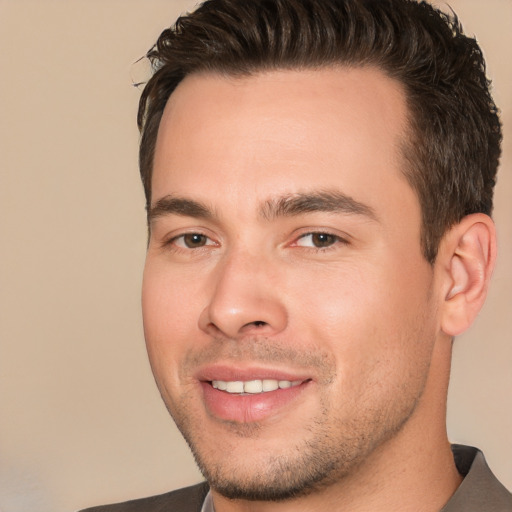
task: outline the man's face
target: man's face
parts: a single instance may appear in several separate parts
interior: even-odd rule
[[[433,293],[433,270],[422,256],[420,244],[420,209],[417,197],[401,173],[404,165],[400,151],[407,129],[405,102],[401,86],[373,68],[339,69],[308,71],[281,71],[234,79],[212,75],[193,75],[184,80],[170,98],[162,120],[157,141],[152,186],[151,233],[143,284],[143,307],[145,331],[150,360],[162,397],[213,488],[228,496],[257,499],[282,499],[343,477],[399,433],[413,413],[425,387],[438,323]]]

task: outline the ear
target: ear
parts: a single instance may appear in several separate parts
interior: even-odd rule
[[[470,326],[479,312],[485,300],[496,257],[496,236],[494,224],[491,218],[484,214],[473,214],[465,217],[445,234],[440,245],[437,263],[441,266],[444,300],[442,305],[441,320],[441,330],[451,337],[461,334]]]

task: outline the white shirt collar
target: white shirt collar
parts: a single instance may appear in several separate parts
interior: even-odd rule
[[[201,512],[215,512],[213,503],[213,499],[210,491],[208,491],[208,492],[203,503],[203,505],[201,509]]]

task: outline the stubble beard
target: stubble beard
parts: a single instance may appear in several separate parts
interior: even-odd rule
[[[225,421],[225,426],[233,441],[233,452],[226,451],[221,454],[204,441],[204,425],[187,408],[167,407],[189,446],[200,470],[209,484],[215,491],[229,499],[256,501],[285,501],[319,492],[353,474],[375,449],[397,434],[413,413],[421,396],[425,381],[416,388],[415,394],[371,407],[361,407],[363,413],[349,420],[333,421],[332,412],[337,406],[324,400],[321,404],[320,412],[305,428],[306,436],[291,445],[286,439],[282,454],[270,453],[257,461],[240,453],[244,448],[244,440],[256,441],[266,427],[258,423],[246,424]],[[336,372],[334,365],[324,374],[333,380]],[[184,404],[191,403],[192,398],[183,394],[178,402]]]
[[[358,420],[357,425],[341,425],[337,432],[332,432],[326,426],[324,421],[316,421],[309,429],[310,437],[292,445],[286,444],[283,455],[268,454],[264,462],[251,460],[250,453],[245,460],[244,454],[229,452],[220,455],[210,450],[200,441],[201,433],[184,418],[173,417],[191,450],[198,467],[212,489],[228,499],[256,501],[271,501],[278,502],[294,499],[316,493],[344,480],[348,476],[354,473],[376,448],[396,435],[407,421],[415,409],[417,400],[406,410],[402,410],[400,416],[391,421],[389,417],[375,417],[363,425]],[[231,434],[240,441],[239,452],[244,450],[242,439],[257,439],[262,426],[253,425],[232,425]],[[326,419],[328,411],[324,411],[322,415]],[[343,428],[343,435],[339,434]]]

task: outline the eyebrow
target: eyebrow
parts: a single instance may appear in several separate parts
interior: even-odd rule
[[[213,211],[207,206],[204,204],[194,200],[169,195],[160,199],[152,206],[148,210],[148,223],[150,223],[159,217],[166,215],[176,215],[202,219],[212,219],[214,215]]]
[[[378,216],[373,208],[339,191],[321,191],[310,193],[299,193],[268,200],[263,205],[261,209],[261,214],[264,218],[269,220],[281,217],[286,217],[297,216],[305,213],[320,212],[341,213],[365,216],[374,221],[378,221]]]
[[[374,221],[379,221],[373,208],[339,191],[319,191],[308,193],[299,193],[271,198],[263,202],[259,212],[260,216],[266,220],[274,220],[281,217],[293,217],[308,213],[321,212],[340,213],[365,216]],[[214,219],[216,215],[212,209],[204,203],[186,198],[168,195],[156,202],[148,211],[148,222],[150,223],[159,217],[167,215],[176,215],[208,220]]]

